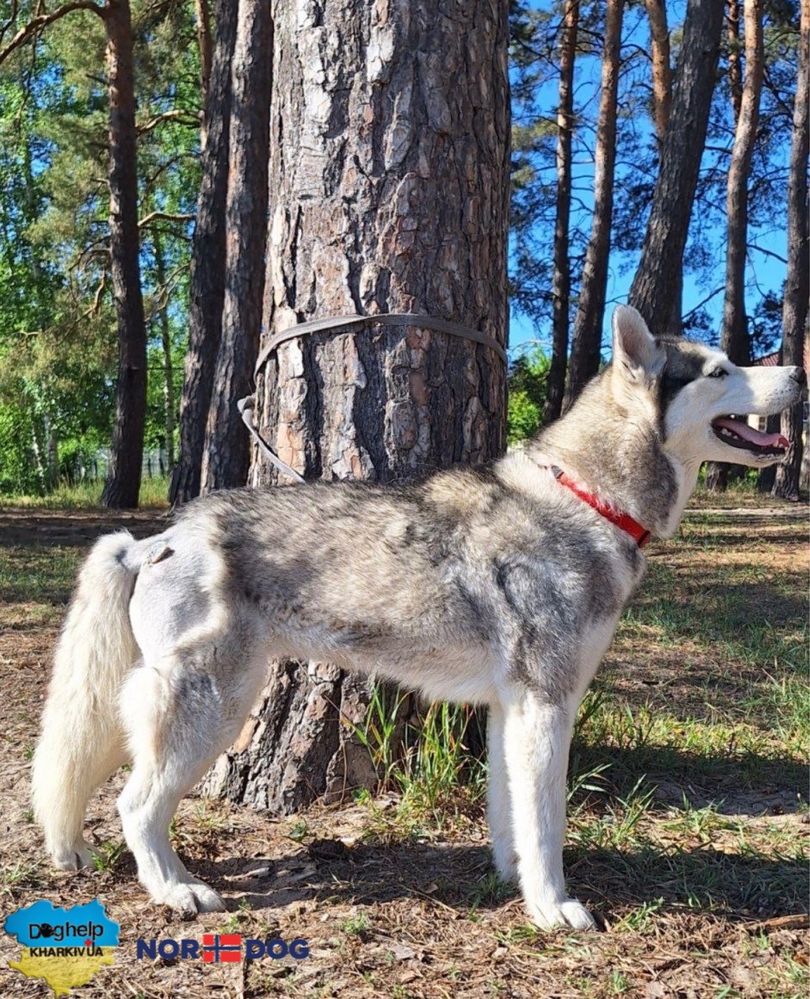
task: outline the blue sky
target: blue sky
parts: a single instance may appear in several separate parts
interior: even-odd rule
[[[752,247],[749,254],[746,303],[749,314],[753,312],[763,290],[780,291],[785,275],[785,265],[779,260]],[[725,224],[718,224],[711,229],[713,243],[717,248],[716,259],[701,283],[687,270],[685,275],[683,304],[685,313],[697,306],[712,291],[722,286],[725,266]],[[603,345],[609,344],[610,313],[614,304],[626,301],[635,270],[636,259],[612,253],[610,261]],[[587,106],[591,115],[599,101],[600,58],[579,54],[575,64],[575,102],[578,109]],[[778,204],[766,225],[750,226],[749,242],[781,257],[786,257],[785,204]],[[513,307],[510,317],[510,351],[513,355],[520,352],[529,341],[537,341],[548,350],[550,346],[550,328],[537,326]],[[626,8],[623,35],[623,58],[634,46],[649,51],[648,21],[641,6]],[[577,149],[575,139],[574,183],[580,201],[589,211],[592,206],[593,157],[581,146]],[[556,78],[539,89],[539,103],[541,112],[551,117],[555,115],[558,98]],[[705,304],[717,336],[721,329],[723,296],[722,291]],[[683,20],[686,2],[667,3],[671,35],[677,31]],[[780,154],[781,164],[787,167],[790,138],[786,135]],[[651,123],[641,125],[642,134],[651,135]],[[549,259],[552,252],[550,231],[546,240]],[[545,178],[550,184],[554,178],[551,173]],[[704,166],[710,157],[704,153]]]

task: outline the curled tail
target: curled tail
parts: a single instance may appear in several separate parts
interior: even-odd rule
[[[35,817],[44,830],[47,848],[58,868],[74,869],[90,861],[82,833],[85,809],[91,793],[126,760],[124,740],[118,716],[118,694],[123,678],[140,655],[129,620],[128,606],[138,571],[128,566],[130,549],[136,543],[127,531],[103,537],[95,545],[80,571],[78,583],[56,650],[54,668],[43,713],[41,735],[33,758],[32,797]]]

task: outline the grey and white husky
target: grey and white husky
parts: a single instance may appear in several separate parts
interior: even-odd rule
[[[644,572],[644,537],[672,537],[705,460],[764,467],[781,459],[787,440],[758,432],[731,414],[775,414],[798,401],[806,380],[802,368],[736,368],[723,353],[685,340],[653,337],[636,311],[620,306],[613,315],[613,363],[590,383],[567,415],[547,428],[521,452],[509,454],[486,469],[453,469],[408,486],[342,483],[216,493],[183,509],[174,524],[157,537],[137,542],[125,531],[98,540],[85,564],[61,635],[33,767],[33,803],[55,865],[71,870],[89,862],[82,821],[91,792],[127,760],[133,767],[118,804],[127,843],[136,858],[139,879],[153,899],[185,915],[225,908],[218,894],[187,871],[169,843],[168,828],[179,801],[236,736],[261,690],[270,658],[329,661],[421,691],[427,697],[489,706],[489,818],[495,867],[502,878],[518,878],[529,914],[540,927],[592,928],[595,922],[585,907],[566,893],[563,870],[567,762],[574,714],[611,640],[622,610]]]

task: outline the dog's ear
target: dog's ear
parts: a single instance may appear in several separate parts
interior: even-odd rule
[[[666,354],[649,331],[641,315],[634,307],[619,305],[614,311],[612,319],[613,337],[613,355],[614,365],[628,379],[635,382],[648,380],[658,375],[663,368],[666,358]]]

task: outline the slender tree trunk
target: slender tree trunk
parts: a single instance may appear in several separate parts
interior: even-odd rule
[[[669,34],[666,9],[664,0],[644,0],[650,26],[652,61],[653,116],[659,148],[663,145],[669,121],[672,97],[672,75],[671,71]]]
[[[172,353],[171,332],[167,300],[165,259],[159,230],[155,229],[153,235],[153,246],[155,258],[155,276],[162,298],[158,313],[158,317],[160,326],[164,381],[164,441],[169,472],[173,469],[175,461],[174,441],[175,421],[175,405],[174,372]]]
[[[208,103],[213,55],[213,45],[211,32],[209,0],[195,0],[195,12],[200,65],[200,86],[202,111],[200,135],[201,150],[205,148],[207,137],[209,108]]]
[[[507,60],[507,5],[473,0],[461,9],[451,0],[370,5],[363,0],[327,0],[318,8],[296,8],[276,0],[270,174],[272,199],[265,292],[265,321],[268,334],[307,319],[352,313],[415,312],[466,324],[504,342],[507,322],[506,277],[509,157],[509,114]],[[505,365],[489,347],[422,328],[382,326],[366,332],[310,335],[284,343],[269,360],[257,392],[261,427],[282,457],[309,478],[399,480],[459,462],[477,465],[501,453],[505,445]],[[351,723],[361,723],[368,697],[366,683],[326,664],[274,664],[269,685],[234,749],[215,766],[208,786],[240,801],[291,812],[324,792],[335,794],[372,778],[366,751],[353,739]],[[273,483],[277,477],[259,456],[250,473],[254,485]]]
[[[673,277],[682,271],[684,250],[706,134],[716,71],[723,18],[723,0],[688,0],[679,62],[675,77],[669,123],[662,148],[661,163],[640,261],[630,292],[630,301],[642,314],[653,331],[664,331],[672,318],[677,285]]]
[[[138,206],[132,23],[128,0],[108,0],[105,10],[109,104],[110,253],[113,294],[117,319],[119,350],[116,415],[112,438],[110,467],[101,499],[105,506],[116,508],[137,507],[140,485],[145,423],[147,379],[146,333],[139,264]]]
[[[761,0],[744,0],[745,43],[745,75],[727,183],[727,244],[723,323],[721,346],[734,364],[745,365],[750,363],[750,341],[745,303],[745,273],[748,225],[748,186],[751,162],[756,136],[764,61]],[[711,491],[725,491],[731,465],[712,462],[707,469],[707,485]]]
[[[560,46],[560,70],[556,157],[557,184],[554,246],[552,355],[547,380],[547,399],[544,418],[547,423],[561,416],[568,356],[570,291],[569,224],[571,197],[571,154],[574,123],[573,104],[573,82],[579,12],[579,0],[566,0]]]
[[[728,0],[728,10],[726,28],[728,55],[728,76],[735,128],[740,116],[742,105],[743,88],[740,49],[739,14],[740,10],[740,0]]]
[[[745,77],[727,183],[727,237],[726,278],[721,346],[736,365],[750,364],[750,342],[745,304],[745,272],[748,225],[748,185],[757,129],[764,60],[763,45],[762,0],[745,0],[744,7],[745,41]]]
[[[788,186],[788,263],[783,306],[782,364],[805,366],[809,354],[808,303],[810,299],[810,233],[808,227],[808,157],[810,140],[810,0],[801,0],[799,62],[795,100]],[[803,454],[802,427],[802,404],[798,403],[782,415],[781,433],[791,441],[786,458],[777,469],[773,495],[792,500],[798,500]]]
[[[236,32],[237,4],[234,0],[218,0],[216,11],[216,35],[206,110],[208,125],[206,141],[202,153],[202,177],[192,249],[190,284],[189,339],[180,409],[180,452],[170,491],[170,500],[176,504],[186,502],[199,494],[206,427],[211,398],[214,373],[220,340],[225,287],[225,209],[228,183],[229,153],[231,63]]]
[[[659,152],[662,149],[670,118],[672,99],[672,74],[670,58],[670,42],[666,8],[664,0],[644,0],[650,24],[652,65],[653,113]],[[670,334],[678,336],[683,332],[682,316],[683,280],[683,266],[675,273],[675,286],[673,290],[673,303],[667,328]]]
[[[225,288],[221,335],[208,418],[202,469],[202,491],[246,484],[250,456],[248,435],[236,406],[237,400],[250,394],[261,326],[268,189],[269,122],[272,48],[272,31],[269,0],[239,0],[239,19],[232,62],[230,156],[226,212]]]
[[[586,255],[575,322],[566,409],[599,368],[607,282],[613,207],[613,195],[616,143],[616,116],[620,60],[621,34],[624,0],[607,0],[601,83],[600,105],[595,154],[594,187],[594,207],[591,234]]]

